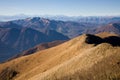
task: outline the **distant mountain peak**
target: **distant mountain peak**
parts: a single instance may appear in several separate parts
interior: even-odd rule
[[[47,22],[49,21],[49,19],[38,17],[32,17],[24,19],[28,21],[34,21],[32,22],[36,21],[40,21]]]
[[[120,23],[112,23],[108,24],[104,26],[98,27],[98,28],[86,31],[86,33],[90,33],[94,34],[103,32],[107,32],[114,33],[120,35]]]

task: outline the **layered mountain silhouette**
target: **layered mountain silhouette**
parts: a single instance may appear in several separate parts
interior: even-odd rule
[[[66,21],[52,20],[47,19],[38,17],[32,17],[34,18],[29,18],[20,20],[16,20],[12,21],[14,23],[24,27],[28,27],[38,30],[42,32],[46,32],[44,31],[51,29],[49,30],[54,30],[67,36],[70,38],[73,38],[80,35],[80,33],[81,35],[83,31],[84,33],[84,30],[98,26],[96,23],[87,23],[83,22],[83,24],[81,21],[81,23],[73,21]]]
[[[119,24],[119,18],[115,17],[110,19],[112,20],[109,21],[109,16],[107,20],[107,16],[106,18],[96,18],[94,17],[88,18],[88,22],[87,23],[87,18],[85,18],[85,22],[83,19],[83,22],[79,21],[81,22],[77,21],[78,22],[72,21],[63,21],[53,20],[37,17],[32,17],[34,18],[29,18],[17,20],[6,22],[2,22],[1,21],[0,26],[4,27],[9,26],[9,24],[13,25],[9,27],[16,27],[17,25],[17,29],[19,27],[24,27],[31,28],[37,30],[41,32],[45,32],[49,30],[54,30],[67,36],[70,38],[74,38],[74,37],[78,36],[87,32],[91,34],[92,33],[96,34],[94,33],[96,33],[108,31],[110,32],[112,29],[111,27],[110,30],[107,26],[111,26],[112,26],[112,23],[114,27],[116,25],[118,26]],[[89,22],[90,19],[92,21],[93,19],[93,22]],[[104,27],[97,28],[100,26],[102,26]],[[94,21],[96,20],[98,19],[98,21]],[[111,24],[108,23],[112,22],[111,23]],[[110,25],[108,25],[105,24],[109,24]],[[106,26],[103,26],[104,25],[107,25]],[[102,20],[103,22],[101,22]],[[105,23],[103,24],[101,23]]]
[[[108,33],[100,33],[102,34],[91,35],[89,34],[85,35],[87,34],[82,35],[55,47],[40,51],[36,52],[33,54],[26,56],[21,57],[7,62],[2,64],[0,64],[0,80],[5,80],[9,79],[14,80],[72,80],[70,79],[77,80],[119,80],[120,76],[120,53],[119,55],[120,49],[120,45],[118,43],[120,43],[120,37],[114,34]],[[113,42],[118,42],[116,43]],[[97,42],[97,46],[96,44]]]
[[[78,16],[76,17],[72,16],[74,17],[62,16],[64,15],[60,16],[62,15],[58,16],[51,16],[53,15],[49,16],[45,15],[47,16],[40,16],[46,18],[53,20],[69,21],[80,22],[80,23],[84,22],[87,23],[85,22],[90,23],[94,23],[103,24],[107,24],[113,22],[111,23],[116,22],[120,22],[120,16],[86,16],[82,17],[84,16]],[[23,15],[19,15],[15,16],[17,15],[13,16],[0,16],[0,21],[7,21],[20,19],[24,19],[28,17],[30,17],[30,16],[22,14]]]
[[[72,21],[65,21],[51,20],[43,18],[37,17],[32,17],[34,18],[30,18],[24,19],[16,20],[5,22],[0,22],[0,39],[1,43],[2,43],[6,46],[7,45],[10,49],[11,47],[11,51],[4,47],[4,48],[5,49],[1,48],[2,50],[0,51],[1,55],[5,55],[9,53],[10,55],[6,57],[7,56],[1,56],[5,58],[1,60],[0,61],[1,62],[7,59],[16,54],[22,53],[23,51],[31,48],[41,43],[54,41],[59,40],[68,40],[70,37],[71,39],[73,38],[80,35],[85,34],[83,33],[90,34],[94,34],[102,32],[108,32],[113,33],[120,34],[120,27],[119,19],[115,18],[108,22],[115,22],[117,23],[113,23],[103,26],[103,24],[99,24],[95,22],[95,23],[93,22],[97,19],[95,17],[94,19],[90,18],[94,21],[90,23],[86,22],[81,22],[77,21],[78,22]],[[103,19],[98,19],[98,23],[100,21]],[[103,23],[107,20],[106,19],[102,21],[104,22]],[[103,27],[98,27],[98,26],[102,26]],[[86,17],[86,19],[85,21],[88,19]]]
[[[0,61],[4,61],[5,60],[9,58],[7,57],[11,58],[10,57],[14,55],[12,54],[16,54],[28,49],[33,47],[38,44],[45,42],[49,42],[57,40],[66,40],[70,39],[66,36],[62,35],[62,34],[57,32],[53,30],[46,31],[46,33],[41,32],[33,29],[31,28],[7,28],[4,27],[0,28],[0,39],[1,43],[2,43],[9,46],[9,47],[14,49],[17,51],[9,51],[7,48],[3,47],[6,49],[2,49],[2,51],[0,53],[4,59],[1,60],[0,58]],[[4,56],[7,55],[7,53],[11,54],[8,56]],[[1,44],[0,47],[2,46]],[[5,53],[2,53],[3,52]]]

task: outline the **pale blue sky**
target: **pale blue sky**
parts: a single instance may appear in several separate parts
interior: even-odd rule
[[[109,15],[107,16],[116,15],[120,15],[120,0],[0,0],[0,15],[15,15],[19,14],[34,15],[59,15],[76,16],[102,16]]]

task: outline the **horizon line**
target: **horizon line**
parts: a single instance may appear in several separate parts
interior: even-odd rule
[[[62,14],[58,15],[44,14],[45,15],[39,14],[15,14],[9,15],[3,14],[1,15],[0,13],[0,16],[10,16],[8,17],[17,16],[22,16],[35,17],[46,17],[44,16],[49,17],[51,16],[52,18],[52,16],[57,17],[58,16],[71,17],[107,17],[108,16],[109,17],[120,16],[120,14],[118,15],[64,15]]]

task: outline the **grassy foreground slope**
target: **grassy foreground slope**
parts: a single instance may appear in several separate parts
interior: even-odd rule
[[[120,49],[119,45],[115,46],[112,46],[110,43],[106,42],[102,42],[96,45],[93,43],[88,43],[92,41],[97,40],[99,39],[93,36],[92,38],[87,35],[82,35],[82,36],[75,38],[58,46],[48,49],[40,51],[35,54],[30,55],[19,58],[13,60],[0,65],[0,80],[119,80],[120,78]],[[115,36],[112,34],[104,33],[104,37],[102,34],[97,34],[101,37],[104,38],[108,36]]]
[[[120,55],[119,51],[120,53],[120,48],[116,47],[114,48],[112,47],[108,44],[103,43],[96,47],[88,50],[82,53],[84,55],[79,55],[66,62],[61,65],[57,66],[54,68],[48,71],[41,74],[39,74],[31,78],[30,80],[120,80]]]
[[[84,51],[85,47],[88,49],[91,45],[89,46],[84,46],[87,45],[84,41],[86,37],[85,35],[78,37],[74,39],[64,43],[65,44],[58,45],[60,46],[55,47],[45,50],[38,52],[37,52],[34,54],[30,55],[15,59],[15,60],[10,61],[3,64],[0,64],[0,70],[1,74],[3,73],[7,74],[6,73],[10,71],[8,70],[9,68],[11,73],[11,70],[17,72],[17,74],[11,78],[13,79],[22,80],[26,80],[40,73],[42,73],[58,65],[63,63],[63,62],[67,61],[75,56],[76,56],[81,53],[80,52]],[[3,77],[7,77],[7,75],[2,75],[1,79],[1,80],[5,80],[6,79],[2,79]],[[12,72],[11,74],[13,74]]]

